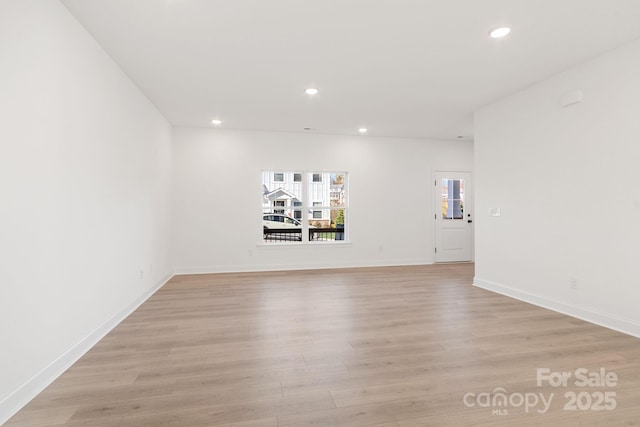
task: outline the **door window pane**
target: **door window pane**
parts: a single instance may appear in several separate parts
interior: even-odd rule
[[[442,179],[441,185],[442,197],[442,219],[464,219],[464,180],[460,179]]]

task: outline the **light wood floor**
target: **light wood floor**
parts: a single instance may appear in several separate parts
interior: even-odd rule
[[[639,425],[640,415],[640,340],[584,322],[472,287],[473,264],[186,276],[174,278],[9,422],[6,426],[120,426],[335,427],[350,426],[405,427],[452,425]],[[570,380],[567,387],[536,386],[536,368],[573,372],[578,369],[615,371],[619,378],[616,387],[579,388]],[[615,392],[615,411],[564,410],[566,392],[588,393],[582,404],[604,392]],[[482,393],[490,393],[500,387],[514,401],[511,407],[467,407],[463,401],[466,394],[468,404],[482,402]],[[534,393],[548,398],[555,393],[548,413],[537,413],[542,404],[525,412],[516,395],[531,397]],[[508,415],[492,414],[492,409],[506,410]]]

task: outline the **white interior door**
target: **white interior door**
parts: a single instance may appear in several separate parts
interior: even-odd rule
[[[436,239],[435,262],[463,262],[472,260],[473,231],[472,202],[472,191],[471,172],[449,172],[437,171],[434,176],[435,198],[434,206],[436,211],[434,215],[436,227],[435,235]]]

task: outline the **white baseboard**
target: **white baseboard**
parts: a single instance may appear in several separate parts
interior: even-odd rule
[[[640,338],[640,324],[634,321],[586,307],[564,303],[526,292],[507,286],[495,283],[476,277],[474,279],[474,286],[516,299],[579,319],[632,336]]]
[[[0,426],[7,421],[55,380],[67,370],[106,335],[148,299],[152,295],[172,278],[175,274],[171,273],[153,287],[146,291],[124,309],[110,318],[100,326],[96,328],[18,388],[0,401]]]
[[[241,265],[219,266],[197,267],[186,267],[176,268],[175,275],[207,274],[245,272],[287,271],[300,270],[319,270],[326,269],[349,268],[383,267],[400,266],[423,265],[430,265],[434,264],[433,259],[414,259],[412,260],[395,260],[354,262],[326,264],[328,263],[318,264],[309,263],[303,264],[280,264],[258,265]]]

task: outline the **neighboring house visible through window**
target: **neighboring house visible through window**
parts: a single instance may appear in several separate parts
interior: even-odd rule
[[[345,240],[347,209],[347,192],[346,188],[347,172],[305,172],[263,171],[262,176],[262,191],[263,241],[268,242],[285,242],[307,241],[312,242]]]
[[[313,213],[313,218],[316,219],[322,219],[322,214],[323,212],[318,210],[314,210]],[[322,202],[313,202],[313,207],[322,206]]]

